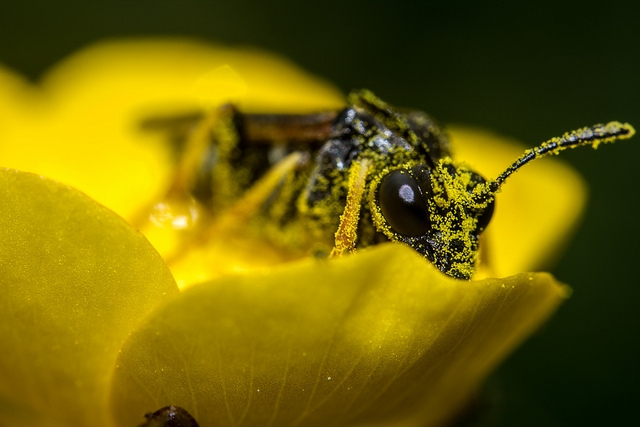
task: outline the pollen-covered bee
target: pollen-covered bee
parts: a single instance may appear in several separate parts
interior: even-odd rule
[[[227,104],[208,116],[199,115],[149,120],[143,124],[146,129],[163,130],[175,140],[184,141],[175,180],[168,197],[192,196],[214,216],[228,208],[251,192],[253,206],[250,223],[266,237],[280,245],[334,256],[386,241],[401,242],[410,246],[429,260],[445,274],[462,279],[471,279],[478,256],[479,237],[490,221],[494,210],[496,193],[509,176],[531,160],[572,147],[610,142],[631,137],[636,131],[628,124],[612,122],[572,131],[527,151],[495,179],[486,179],[452,158],[446,134],[432,118],[423,112],[394,109],[366,90],[350,94],[349,105],[341,111],[301,115],[245,114]]]

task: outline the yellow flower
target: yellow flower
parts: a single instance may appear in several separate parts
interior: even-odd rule
[[[136,426],[144,421],[143,415],[169,405],[184,407],[203,426],[342,426],[359,425],[436,426],[448,421],[465,405],[482,379],[553,312],[569,291],[546,273],[524,273],[550,259],[577,219],[584,200],[584,187],[574,173],[556,161],[542,160],[510,179],[498,196],[496,213],[483,241],[483,267],[475,281],[461,281],[445,276],[406,246],[389,244],[333,260],[307,258],[288,262],[266,244],[225,235],[168,266],[153,246],[121,217],[130,221],[164,195],[174,168],[171,149],[160,136],[140,130],[139,123],[147,117],[195,111],[231,100],[243,111],[307,112],[340,108],[345,100],[328,84],[306,74],[287,61],[256,51],[212,47],[186,41],[109,42],[76,54],[51,71],[36,87],[5,69],[0,69],[0,165],[9,169],[0,170],[0,338],[0,424],[30,426]],[[453,127],[450,132],[457,156],[487,177],[494,177],[522,152],[522,146],[483,131]],[[162,253],[167,240],[148,234]],[[180,292],[176,279],[182,286],[204,281]]]

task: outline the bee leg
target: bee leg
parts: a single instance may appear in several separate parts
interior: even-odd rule
[[[352,253],[356,251],[355,244],[357,237],[357,230],[363,194],[366,180],[366,176],[369,168],[369,162],[367,158],[360,162],[353,162],[350,168],[349,175],[349,186],[345,208],[340,218],[340,222],[337,230],[335,234],[335,244],[330,256],[335,257],[341,256],[346,251]]]
[[[273,193],[285,176],[298,167],[302,160],[303,156],[301,152],[293,152],[282,159],[272,167],[248,189],[244,192],[242,196],[226,209],[220,213],[214,224],[213,228],[217,230],[228,230],[238,226],[243,227],[252,217],[256,216],[267,200]]]
[[[192,193],[198,183],[199,175],[202,170],[202,161],[214,141],[218,151],[218,156],[224,158],[237,146],[240,137],[234,122],[237,112],[233,105],[228,104],[217,108],[204,116],[195,126],[189,134],[175,171],[174,179],[168,191],[167,198],[180,197]]]
[[[213,240],[223,241],[226,235],[232,235],[240,229],[244,228],[249,220],[256,215],[286,175],[298,167],[303,156],[300,152],[294,152],[285,157],[270,169],[244,193],[241,197],[211,220],[206,227],[198,229],[198,233],[194,233],[190,240],[183,242],[183,246],[187,245],[192,249],[199,246],[205,245]],[[165,257],[165,261],[170,265],[180,260],[187,252],[182,247]]]

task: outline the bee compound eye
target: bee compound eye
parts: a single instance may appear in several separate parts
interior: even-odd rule
[[[378,189],[378,201],[381,212],[390,227],[398,234],[409,237],[417,237],[425,234],[431,228],[429,210],[418,182],[411,176],[407,170],[402,169],[393,171],[383,178]]]

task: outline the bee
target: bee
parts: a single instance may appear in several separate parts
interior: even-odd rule
[[[149,130],[162,130],[182,149],[176,170],[176,177],[167,197],[190,196],[214,216],[235,204],[249,193],[253,194],[250,224],[264,236],[279,245],[334,256],[388,241],[405,243],[426,258],[443,273],[458,279],[471,279],[478,257],[480,236],[491,220],[496,204],[496,193],[511,175],[532,160],[573,147],[606,143],[629,138],[636,132],[630,124],[614,122],[587,127],[566,133],[526,151],[495,179],[488,179],[453,159],[446,134],[433,118],[421,111],[403,110],[392,107],[367,90],[351,93],[343,110],[301,115],[255,114],[242,113],[231,105],[225,105],[206,117],[199,114],[146,120],[143,126]]]

